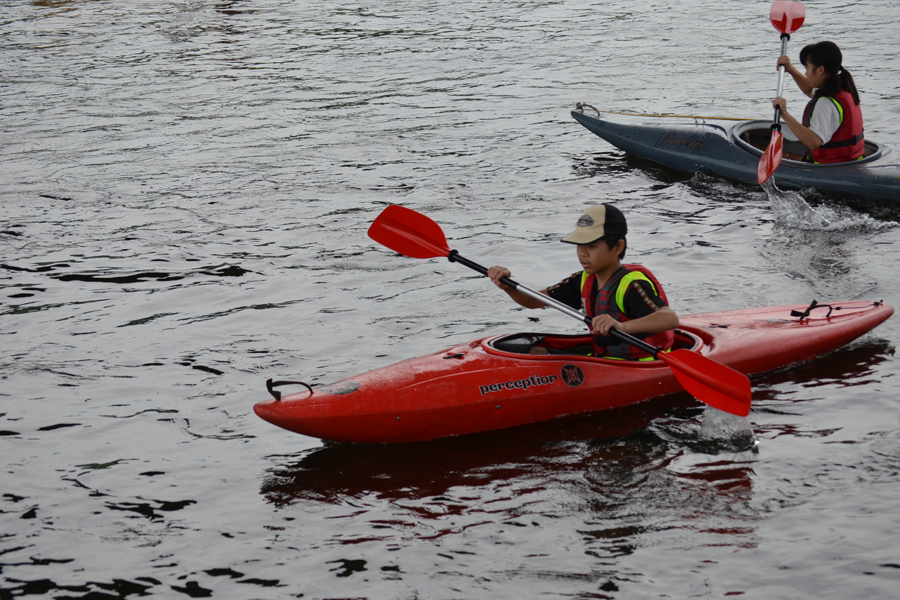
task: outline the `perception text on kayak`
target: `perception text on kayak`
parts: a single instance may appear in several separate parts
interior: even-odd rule
[[[553,383],[558,379],[558,375],[543,376],[533,375],[529,378],[480,386],[479,389],[482,396],[493,392],[497,392],[505,390],[513,390],[517,389],[526,390],[531,387],[535,386],[548,385]]]

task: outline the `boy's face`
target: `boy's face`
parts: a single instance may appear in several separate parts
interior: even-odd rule
[[[580,261],[585,272],[589,274],[595,274],[602,273],[607,270],[614,267],[617,269],[619,265],[619,255],[624,247],[624,242],[620,240],[611,250],[604,239],[600,239],[588,244],[583,244],[577,245],[577,254]]]

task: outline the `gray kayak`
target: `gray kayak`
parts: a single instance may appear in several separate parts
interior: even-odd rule
[[[600,111],[589,105],[578,103],[572,115],[575,120],[602,139],[631,155],[656,162],[667,167],[686,172],[705,171],[750,184],[757,184],[757,167],[771,136],[771,121],[704,117],[626,114]],[[811,187],[830,192],[849,194],[872,199],[900,200],[900,154],[881,144],[865,140],[866,154],[862,159],[844,163],[814,164],[784,158],[773,176],[777,187],[799,189]],[[784,153],[802,154],[805,149],[787,126],[783,125]]]

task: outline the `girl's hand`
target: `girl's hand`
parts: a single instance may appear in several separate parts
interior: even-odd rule
[[[507,268],[500,266],[493,266],[488,269],[487,275],[497,286],[505,289],[507,287],[499,281],[505,277],[511,277],[511,272]]]
[[[783,55],[778,58],[776,66],[776,70],[781,66],[785,67],[786,71],[790,71],[792,67],[791,61],[787,55]]]

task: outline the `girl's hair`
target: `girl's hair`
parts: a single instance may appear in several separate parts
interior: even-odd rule
[[[839,48],[835,43],[828,41],[823,41],[808,45],[801,50],[800,61],[805,67],[809,61],[815,67],[823,67],[830,75],[823,87],[817,90],[815,97],[832,96],[842,89],[850,93],[856,104],[860,105],[860,98],[852,76],[842,65],[842,54]]]

